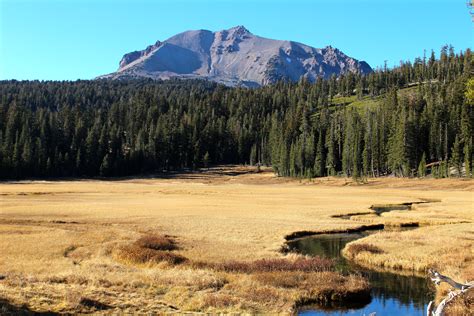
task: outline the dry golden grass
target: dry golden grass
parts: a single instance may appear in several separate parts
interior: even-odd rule
[[[380,267],[396,270],[409,270],[417,272],[424,272],[429,268],[434,268],[451,277],[462,280],[474,279],[471,268],[474,264],[474,233],[472,223],[422,227],[412,230],[404,231],[382,231],[351,243],[343,250],[343,254],[362,265]],[[351,251],[360,247],[372,247],[379,251]]]
[[[0,274],[7,277],[0,281],[0,297],[17,306],[25,304],[35,311],[82,312],[98,311],[130,313],[145,312],[200,311],[289,312],[296,302],[303,302],[324,293],[323,289],[306,288],[310,281],[302,281],[298,287],[290,286],[301,279],[322,278],[329,290],[340,276],[330,273],[293,271],[279,272],[280,276],[272,277],[273,272],[264,271],[249,273],[227,272],[208,266],[194,266],[190,263],[175,265],[166,260],[148,261],[157,251],[184,257],[190,261],[216,264],[230,262],[248,262],[282,258],[280,251],[285,236],[297,231],[327,231],[352,228],[369,223],[398,225],[415,222],[426,226],[413,231],[378,233],[356,242],[377,246],[383,253],[361,252],[354,257],[357,262],[387,267],[386,261],[395,262],[389,267],[420,270],[436,265],[445,274],[463,279],[472,276],[472,261],[474,181],[453,179],[369,179],[368,184],[357,184],[348,179],[326,178],[312,181],[277,178],[270,172],[254,173],[252,167],[214,168],[207,172],[171,176],[165,179],[125,179],[113,181],[80,180],[76,181],[33,181],[0,183]],[[395,211],[378,216],[354,215],[350,220],[331,216],[352,213],[374,213],[368,208],[374,204],[389,204],[418,201],[423,199],[440,199],[440,203],[418,204],[410,211]],[[364,289],[364,281],[342,277],[338,294]],[[128,247],[138,248],[138,260],[120,260],[120,252]],[[161,234],[176,237],[167,241]]]
[[[219,263],[197,262],[190,265],[197,268],[208,268],[220,271],[239,273],[277,272],[286,272],[290,271],[307,272],[315,272],[330,271],[334,269],[334,261],[330,259],[318,257],[310,257],[294,256],[292,259],[291,255],[289,258],[280,258],[260,259],[253,261],[227,261]]]

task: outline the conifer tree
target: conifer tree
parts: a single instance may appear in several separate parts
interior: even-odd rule
[[[451,154],[450,165],[454,167],[457,176],[462,176],[462,167],[463,163],[461,145],[460,139],[457,134],[451,150]]]
[[[208,151],[207,150],[203,157],[203,164],[205,168],[209,168],[209,166],[211,159],[210,161],[210,156]]]
[[[418,177],[425,177],[426,175],[426,157],[424,151],[423,154],[418,166]]]
[[[324,155],[324,145],[322,133],[320,130],[318,138],[317,147],[314,164],[314,175],[317,177],[321,177],[325,175],[325,160],[326,162]]]

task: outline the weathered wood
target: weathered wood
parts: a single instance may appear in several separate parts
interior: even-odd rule
[[[446,276],[441,274],[435,270],[430,269],[429,272],[431,280],[437,285],[443,282],[450,284],[454,288],[458,290],[451,290],[446,298],[440,302],[439,306],[435,306],[434,300],[428,304],[427,311],[427,316],[440,316],[444,315],[444,309],[448,303],[454,300],[458,296],[462,295],[469,290],[474,289],[474,282],[469,282],[464,284],[457,282],[450,278]]]
[[[437,285],[438,285],[442,282],[448,283],[449,284],[454,288],[461,290],[465,288],[473,287],[472,286],[472,284],[467,283],[465,284],[459,283],[455,281],[448,277],[441,274],[435,270],[430,269],[429,271],[431,280]]]

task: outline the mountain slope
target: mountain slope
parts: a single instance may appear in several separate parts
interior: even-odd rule
[[[359,72],[366,74],[372,71],[371,67],[365,62],[349,57],[337,49],[330,46],[320,49],[314,48],[297,42],[276,40],[260,37],[250,33],[244,26],[237,26],[229,29],[216,32],[205,30],[197,30],[184,32],[174,36],[163,42],[158,41],[144,50],[125,54],[120,63],[120,67],[116,72],[98,77],[115,79],[147,77],[157,79],[168,79],[173,77],[184,78],[205,78],[229,85],[259,86],[274,83],[279,80],[287,80],[296,81],[305,76],[310,82],[319,77],[328,77],[334,74],[339,74],[349,72]]]

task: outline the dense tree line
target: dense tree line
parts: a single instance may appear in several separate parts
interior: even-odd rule
[[[256,89],[230,88],[204,81],[112,81],[104,80],[68,82],[0,81],[0,178],[110,176],[120,176],[200,167],[212,163],[259,163],[271,165],[279,175],[313,177],[341,174],[354,177],[387,175],[424,176],[429,168],[437,178],[453,174],[471,176],[473,159],[474,87],[474,60],[470,50],[456,54],[451,47],[443,47],[437,60],[433,52],[429,58],[420,58],[391,69],[384,67],[366,76],[348,74],[310,83],[303,79],[297,83],[283,82]],[[361,100],[348,106],[346,100]]]

